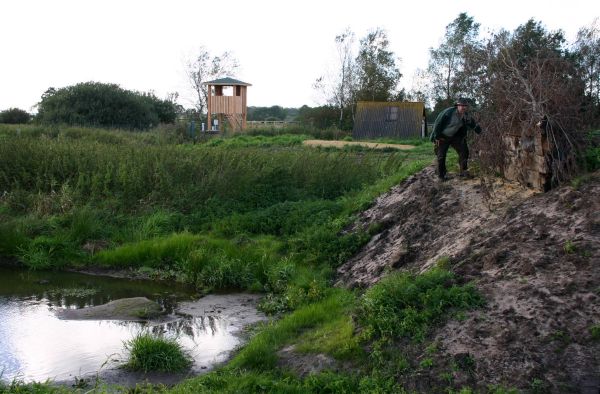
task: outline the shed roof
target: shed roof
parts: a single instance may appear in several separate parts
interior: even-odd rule
[[[203,81],[202,85],[213,85],[230,86],[234,86],[238,85],[245,86],[252,86],[251,84],[229,77],[224,77],[226,78],[221,78],[210,81],[204,82]]]

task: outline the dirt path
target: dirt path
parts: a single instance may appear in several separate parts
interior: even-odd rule
[[[382,228],[359,253],[338,269],[338,285],[365,287],[377,282],[390,269],[423,272],[444,256],[450,259],[450,268],[465,280],[473,282],[486,299],[486,307],[470,313],[462,321],[452,320],[437,330],[433,337],[440,348],[428,377],[420,376],[418,380],[439,381],[439,374],[452,368],[449,361],[471,357],[475,364],[471,374],[455,372],[454,381],[486,390],[486,386],[498,384],[527,390],[535,383],[546,392],[600,392],[600,341],[591,329],[600,330],[600,193],[600,172],[576,190],[568,186],[543,194],[535,194],[512,184],[497,182],[488,188],[479,180],[461,180],[456,178],[444,183],[437,182],[431,166],[377,199],[373,207],[363,213],[353,227],[365,229],[377,222]]]
[[[392,148],[402,150],[409,150],[414,148],[414,145],[392,144],[381,143],[361,142],[346,141],[318,140],[304,140],[302,144],[309,146],[332,147],[341,148],[345,146],[351,146],[355,145],[377,149]]]

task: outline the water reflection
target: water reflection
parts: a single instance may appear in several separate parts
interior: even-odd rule
[[[61,282],[54,288],[69,289],[100,289],[93,294],[81,292],[80,296],[63,294],[49,289],[51,283],[39,283],[39,279],[29,273],[8,273],[0,270],[0,379],[7,381],[17,378],[27,381],[42,381],[49,379],[64,381],[117,366],[116,360],[123,362],[126,358],[123,343],[143,331],[148,331],[176,339],[194,358],[194,369],[199,370],[224,360],[229,352],[239,344],[239,338],[233,335],[229,321],[218,316],[206,315],[195,318],[171,315],[171,319],[158,323],[127,322],[106,320],[102,321],[78,321],[57,319],[55,312],[61,308],[78,308],[102,304],[124,296],[145,296],[172,310],[178,298],[189,298],[190,294],[183,293],[176,299],[163,289],[150,289],[131,291],[131,286],[126,292],[121,288],[132,283],[113,283],[83,283],[95,279],[69,277],[69,283]],[[119,291],[106,291],[107,286]],[[10,286],[4,286],[5,282],[10,282]],[[6,275],[12,275],[11,281]]]

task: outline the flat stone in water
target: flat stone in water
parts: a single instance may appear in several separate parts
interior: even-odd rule
[[[163,311],[159,304],[144,297],[134,297],[132,298],[125,298],[112,301],[102,305],[95,306],[78,309],[62,309],[57,311],[57,315],[60,319],[73,320],[145,320],[157,317],[163,313]]]

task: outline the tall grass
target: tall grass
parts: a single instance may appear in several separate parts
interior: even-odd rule
[[[252,340],[231,362],[227,367],[234,369],[249,369],[260,370],[274,368],[277,358],[275,351],[292,338],[307,329],[316,327],[336,319],[343,313],[348,312],[353,300],[353,295],[345,290],[336,289],[331,291],[329,295],[321,301],[307,305],[286,316],[280,321],[263,328]]]
[[[395,160],[394,156],[340,154],[298,147],[281,149],[203,147],[191,149],[173,145],[161,145],[106,144],[81,140],[45,139],[23,136],[5,139],[0,146],[0,189],[9,195],[4,197],[10,200],[11,194],[25,192],[30,196],[21,202],[27,211],[38,205],[40,213],[58,213],[66,211],[74,205],[92,202],[99,204],[113,203],[121,210],[134,211],[148,206],[169,207],[186,212],[193,211],[199,204],[212,208],[218,205],[229,211],[265,207],[277,202],[313,198],[333,199],[389,173],[390,166]],[[46,200],[40,202],[37,196],[41,196]]]
[[[46,268],[58,265],[98,262],[120,266],[182,267],[196,281],[199,270],[188,267],[215,267],[215,264],[199,264],[201,252],[193,254],[192,234],[208,232],[224,238],[275,236],[283,241],[283,253],[293,253],[317,264],[339,262],[365,240],[361,235],[337,236],[351,213],[365,205],[383,189],[381,180],[395,178],[418,153],[322,150],[299,146],[303,136],[285,135],[270,138],[244,135],[231,138],[218,138],[201,145],[178,145],[156,133],[130,133],[92,129],[48,128],[33,126],[24,129],[0,127],[0,191],[0,212],[2,216],[0,252],[17,257],[30,267]],[[222,263],[236,270],[242,267],[236,261],[217,251]],[[250,271],[255,271],[261,265],[252,261]],[[260,287],[273,287],[259,278]],[[214,278],[224,274],[213,268]],[[362,198],[362,205],[350,206]]]

